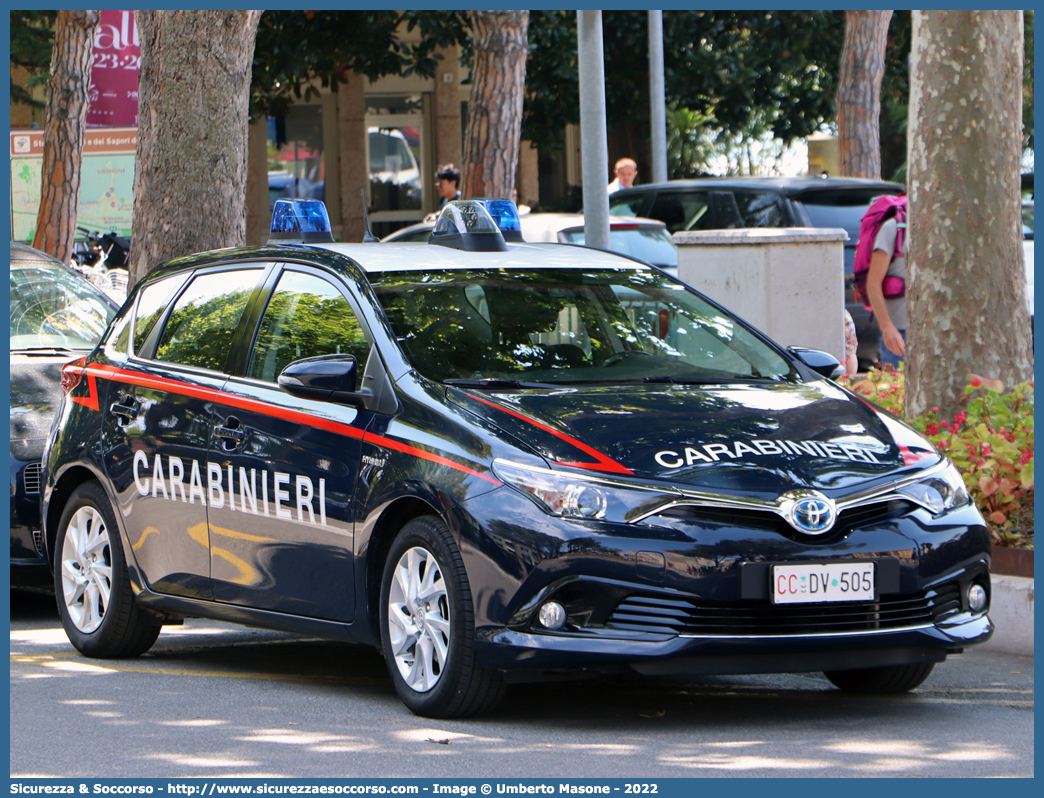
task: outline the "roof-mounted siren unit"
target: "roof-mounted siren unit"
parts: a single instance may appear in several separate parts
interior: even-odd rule
[[[507,251],[506,242],[523,243],[517,206],[511,200],[479,198],[470,200],[460,200],[448,202],[441,211],[429,239],[429,243],[472,252]]]
[[[267,243],[280,244],[302,244],[333,243],[332,229],[326,207],[322,201],[314,199],[281,199],[276,201],[273,210],[270,236]]]

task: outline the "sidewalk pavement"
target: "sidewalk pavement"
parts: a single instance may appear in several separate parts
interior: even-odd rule
[[[989,616],[997,629],[990,641],[982,645],[981,648],[1006,653],[1032,656],[1034,652],[1034,580],[1030,578],[991,574],[992,598]]]

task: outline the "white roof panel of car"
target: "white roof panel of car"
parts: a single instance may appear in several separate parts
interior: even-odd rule
[[[392,271],[412,271],[462,269],[563,268],[591,269],[596,268],[650,268],[643,264],[615,254],[585,247],[545,243],[523,244],[508,244],[505,252],[468,252],[437,245],[385,243],[354,244],[338,243],[309,245],[345,255],[360,265],[368,273]]]

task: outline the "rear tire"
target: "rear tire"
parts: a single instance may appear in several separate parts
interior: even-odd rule
[[[915,664],[855,670],[829,671],[824,674],[832,683],[843,691],[864,694],[898,694],[908,692],[921,685],[931,673],[935,663],[919,663]]]
[[[453,718],[479,715],[491,711],[503,696],[504,684],[500,673],[481,667],[475,655],[473,602],[462,558],[444,523],[436,517],[425,516],[409,521],[398,534],[390,550],[383,574],[380,605],[381,640],[387,666],[399,697],[414,714],[434,718]]]
[[[85,656],[100,658],[138,657],[155,643],[161,628],[150,620],[135,602],[117,525],[107,496],[99,483],[91,481],[79,486],[71,496],[60,521],[55,548],[54,576],[56,596],[62,623],[71,643]]]

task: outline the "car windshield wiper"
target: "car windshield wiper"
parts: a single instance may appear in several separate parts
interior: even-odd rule
[[[487,378],[483,379],[445,379],[442,384],[460,388],[497,389],[509,388],[532,389],[553,389],[562,387],[558,384],[527,382],[509,379]]]

